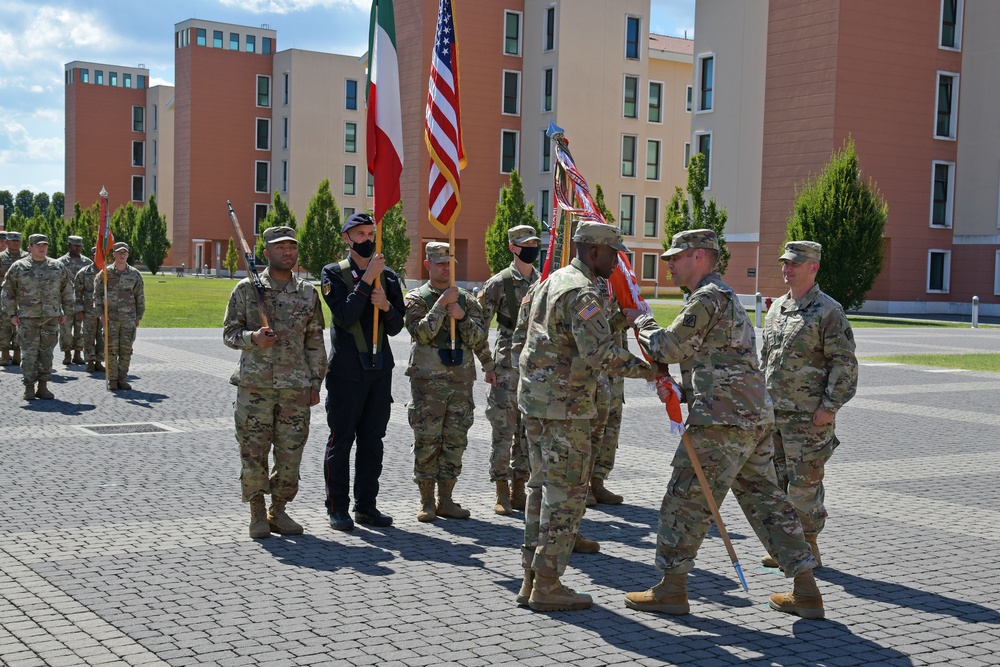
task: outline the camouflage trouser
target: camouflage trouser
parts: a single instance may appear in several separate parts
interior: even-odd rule
[[[514,477],[527,479],[528,473],[527,452],[520,412],[517,405],[518,370],[498,366],[495,370],[497,381],[496,387],[489,386],[485,413],[492,426],[492,446],[490,456],[490,481],[510,480]]]
[[[824,503],[824,466],[840,443],[834,434],[834,423],[822,426],[813,425],[811,413],[776,411],[776,424],[773,432],[774,454],[774,465],[779,487],[786,492],[788,500],[797,512],[806,534],[818,534],[823,528],[828,515]]]
[[[796,513],[777,484],[772,461],[771,429],[769,425],[746,429],[729,426],[689,426],[689,433],[716,502],[721,505],[730,487],[759,539],[778,563],[788,578],[812,569],[816,563],[805,540],[801,524]],[[681,574],[692,570],[697,552],[709,529],[712,520],[711,513],[685,448],[681,443],[672,462],[674,470],[660,509],[656,562],[657,567],[669,574]]]
[[[134,320],[110,320],[108,327],[108,350],[107,367],[108,377],[113,380],[127,377],[133,350],[133,345],[136,335],[136,326]]]
[[[82,324],[83,352],[85,361],[88,362],[94,361],[99,362],[104,360],[103,326],[99,315],[86,315]]]
[[[236,438],[240,446],[242,499],[245,503],[255,497],[270,494],[274,500],[289,502],[297,495],[300,463],[304,446],[308,438],[311,412],[309,404],[311,392],[310,388],[281,389],[249,388],[239,387],[234,407]],[[273,450],[274,464],[269,477],[268,472],[269,453]]]
[[[6,314],[0,314],[0,351],[11,350],[20,350],[17,331],[10,319]]]
[[[471,382],[449,382],[440,380],[411,378],[411,400],[407,405],[409,423],[414,432],[414,481],[431,480],[443,481],[457,479],[461,472],[463,455],[468,443],[467,434],[474,421],[474,402]]]
[[[71,314],[66,316],[66,321],[60,327],[60,348],[63,352],[72,351],[76,349],[82,349],[83,344],[82,329],[83,322],[76,319],[75,314]]]
[[[593,454],[595,459],[593,475],[605,481],[614,467],[616,452],[618,447],[623,413],[624,395],[624,377],[614,376],[609,378],[610,392],[610,401],[607,420],[600,443]]]
[[[522,562],[523,568],[531,567],[537,574],[550,577],[563,576],[575,543],[580,521],[584,513],[592,466],[593,433],[605,418],[606,414],[593,419],[567,420],[540,419],[526,416],[522,417],[527,439],[531,475],[527,484],[528,493],[525,514],[525,529]]]
[[[23,381],[26,385],[38,382],[46,382],[50,379],[53,361],[53,353],[58,337],[59,325],[57,317],[22,317],[17,332],[20,349],[22,354],[21,365]]]

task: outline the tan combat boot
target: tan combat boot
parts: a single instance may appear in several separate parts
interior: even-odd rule
[[[623,503],[623,497],[610,491],[604,487],[604,480],[598,477],[591,478],[591,493],[597,502],[603,504],[616,505]]]
[[[102,365],[101,361],[97,360],[94,364],[94,371],[97,372],[103,372],[107,369]]]
[[[266,538],[270,537],[270,528],[268,522],[264,498],[261,495],[250,499],[251,520],[249,526],[249,536],[254,539]]]
[[[525,488],[526,478],[515,476],[511,485],[510,504],[513,510],[523,511],[526,507],[526,497]]]
[[[21,352],[19,348],[15,348],[13,351],[12,364],[16,366],[20,366],[21,360]]]
[[[267,515],[267,522],[271,531],[283,535],[301,535],[303,532],[303,527],[288,516],[285,510],[285,501],[276,500],[272,498],[272,503]]]
[[[657,585],[646,591],[629,593],[625,597],[625,605],[632,609],[644,611],[662,612],[673,615],[687,615],[690,610],[686,589],[687,573],[682,574],[664,574],[663,579]]]
[[[126,381],[127,373],[119,373],[117,381],[117,388],[120,390],[131,390],[132,386]]]
[[[418,482],[421,501],[421,508],[417,515],[418,521],[423,522],[430,522],[436,519],[434,492],[434,486],[435,482],[432,480],[422,480]]]
[[[9,366],[11,363],[11,357],[9,349],[4,349],[0,355],[0,366]]]
[[[597,506],[598,502],[591,488],[588,485],[588,489],[585,504],[586,507],[592,507]]]
[[[536,611],[563,611],[582,610],[591,607],[593,601],[590,595],[577,592],[561,584],[559,577],[546,577],[536,573],[533,580],[528,604],[530,608]]]
[[[494,512],[498,515],[508,515],[513,512],[510,500],[510,494],[509,483],[503,479],[496,481],[496,502],[494,508]]]
[[[82,348],[75,348],[73,357],[72,362],[74,364],[84,364],[85,361],[82,355]]]
[[[599,542],[588,539],[578,534],[575,541],[573,552],[584,554],[594,554],[600,552],[600,546]]]
[[[94,361],[88,361],[86,367],[86,372],[90,372],[91,373],[95,371],[95,365]]]
[[[457,480],[438,480],[438,500],[436,510],[436,514],[439,516],[458,519],[467,519],[471,516],[471,512],[463,508],[452,499],[452,493]]]
[[[110,391],[116,391],[118,388],[118,384],[117,379],[113,378],[107,381],[107,389]]]
[[[64,350],[63,365],[70,365],[72,361],[71,356],[71,350],[68,349]]]
[[[533,587],[534,576],[534,572],[530,567],[524,569],[524,573],[521,587],[516,596],[516,601],[519,606],[528,606]]]
[[[37,389],[35,392],[35,397],[41,399],[49,400],[54,399],[54,394],[47,389],[47,381],[39,381]]]
[[[791,592],[773,594],[770,598],[769,605],[773,609],[787,613],[794,614],[807,619],[821,619],[825,617],[824,609],[821,595],[811,570],[805,573],[795,576],[793,580],[793,588]]]
[[[35,392],[35,387],[34,383],[25,383],[25,390],[23,396],[24,400],[35,400],[36,397]]]
[[[809,546],[816,563],[815,569],[818,569],[822,567],[822,562],[817,540],[818,536],[816,533],[810,534],[806,533],[804,537]]]

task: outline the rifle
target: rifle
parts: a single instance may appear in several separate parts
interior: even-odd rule
[[[264,286],[256,270],[256,261],[254,253],[245,238],[230,200],[227,200],[229,217],[242,250],[248,273],[255,290],[257,305],[262,328],[272,330],[265,335],[274,336],[266,311],[264,296]]]

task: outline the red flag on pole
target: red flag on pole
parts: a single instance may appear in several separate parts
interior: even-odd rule
[[[401,102],[393,4],[392,0],[373,0],[371,13],[367,97],[367,123],[366,152],[368,171],[373,175],[374,189],[374,216],[376,223],[380,222],[385,213],[401,200],[400,179],[403,163]]]
[[[107,258],[113,254],[113,248],[115,243],[112,231],[110,225],[110,214],[108,208],[108,194],[105,188],[102,187],[100,194],[100,219],[98,223],[98,237],[94,261],[98,269],[104,269],[107,263]]]

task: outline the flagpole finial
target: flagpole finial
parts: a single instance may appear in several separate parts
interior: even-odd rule
[[[548,137],[554,139],[555,137],[564,135],[564,129],[556,125],[550,118],[549,120],[549,125],[546,133]]]
[[[108,197],[108,194],[104,186],[102,184],[102,188],[100,192],[100,196],[106,198]]]

